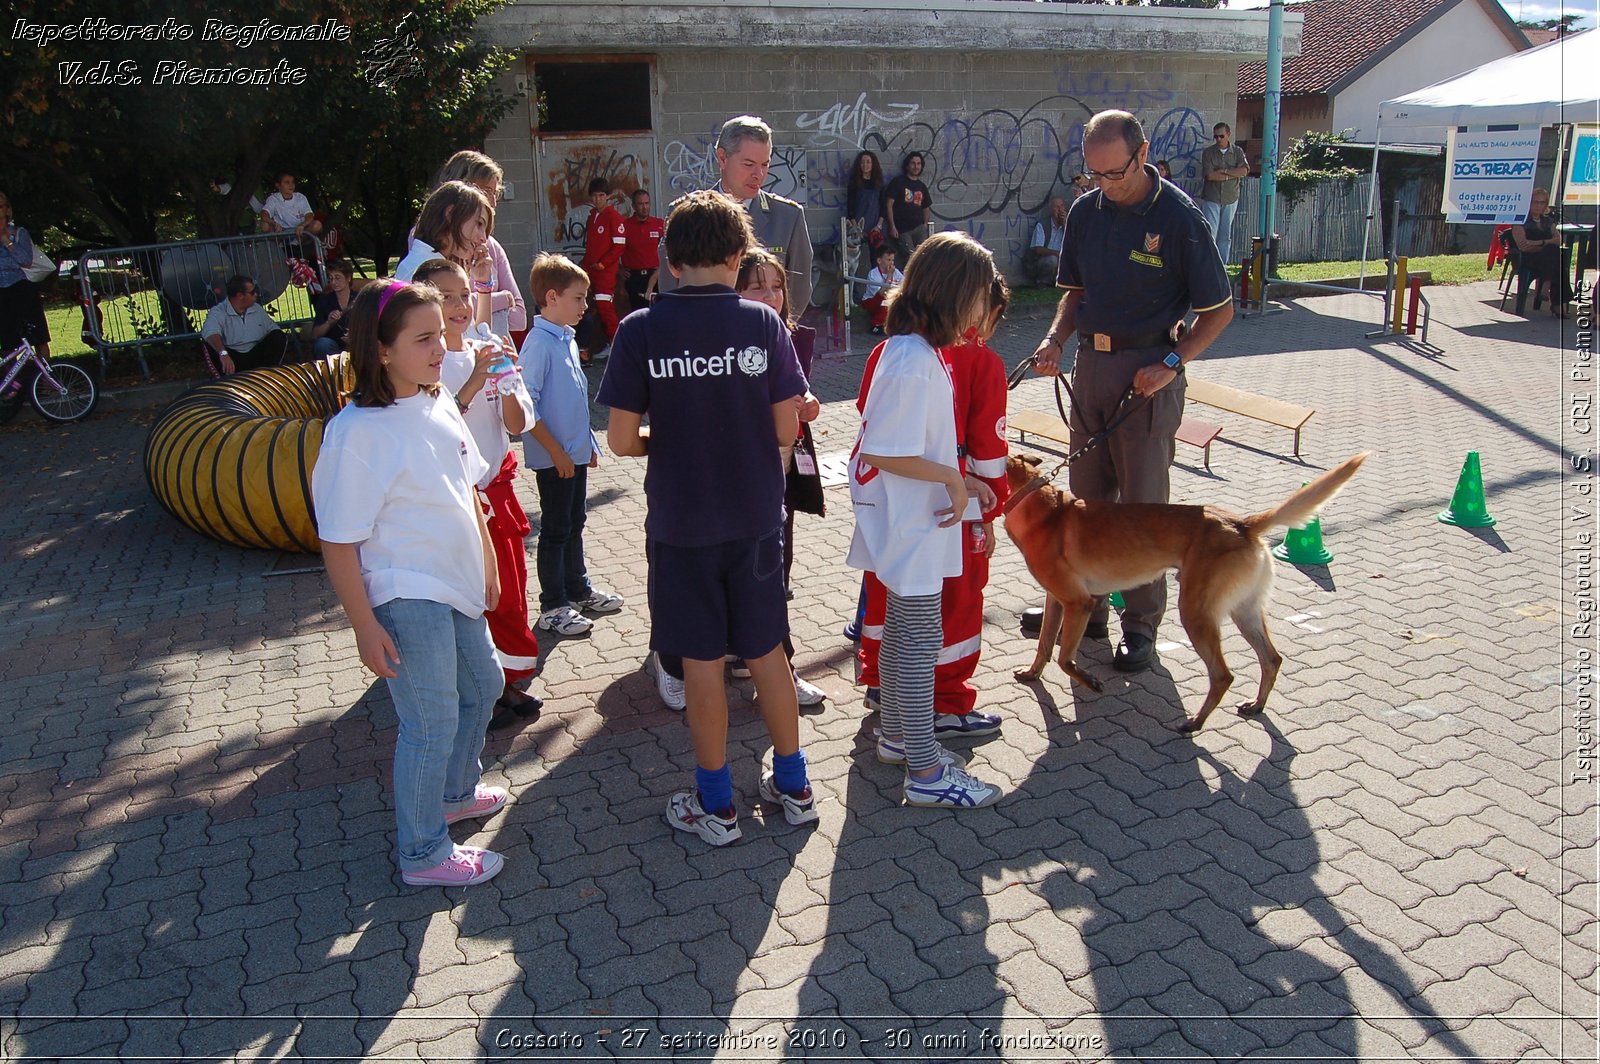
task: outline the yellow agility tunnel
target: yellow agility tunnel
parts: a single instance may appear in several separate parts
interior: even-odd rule
[[[220,541],[241,546],[305,552],[320,551],[311,498],[311,476],[321,445],[325,421],[341,409],[352,384],[347,353],[312,362],[247,371],[198,387],[177,399],[159,416],[147,440],[144,459],[146,480],[161,506],[189,528]]]

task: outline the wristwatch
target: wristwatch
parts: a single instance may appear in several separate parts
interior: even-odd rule
[[[1181,371],[1182,365],[1182,360],[1178,353],[1174,351],[1168,354],[1163,360],[1162,364],[1166,367],[1175,371]]]

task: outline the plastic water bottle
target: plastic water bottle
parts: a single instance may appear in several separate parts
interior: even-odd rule
[[[984,554],[987,548],[987,534],[984,526],[980,521],[970,524],[969,544],[968,549],[970,554],[979,555]]]

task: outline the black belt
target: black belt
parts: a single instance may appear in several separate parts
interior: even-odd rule
[[[1110,352],[1127,349],[1169,346],[1173,343],[1169,330],[1143,334],[1121,335],[1084,332],[1079,333],[1079,346],[1102,352]]]

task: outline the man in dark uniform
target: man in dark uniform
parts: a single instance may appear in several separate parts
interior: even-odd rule
[[[757,116],[743,115],[728,120],[720,130],[715,150],[721,179],[716,189],[740,202],[748,213],[759,245],[770,251],[786,265],[790,312],[797,320],[809,305],[812,289],[813,250],[805,220],[804,207],[794,201],[763,190],[771,162],[773,134],[771,128]],[[657,273],[657,291],[674,290],[679,284],[668,269]],[[664,244],[660,259],[666,262]]]
[[[1075,450],[1114,419],[1130,386],[1135,393],[1130,405],[1149,395],[1148,405],[1070,467],[1069,484],[1074,495],[1088,500],[1167,503],[1170,469],[1185,398],[1183,365],[1200,356],[1234,316],[1227,274],[1199,207],[1147,163],[1148,146],[1137,118],[1122,110],[1095,114],[1083,132],[1085,168],[1098,187],[1071,205],[1057,282],[1065,291],[1051,329],[1034,354],[1036,373],[1055,374],[1067,339],[1077,333],[1070,446]],[[1148,585],[1124,591],[1123,636],[1113,662],[1120,671],[1137,672],[1147,668],[1166,602],[1165,575]],[[1097,600],[1085,635],[1107,637],[1108,604]],[[1172,343],[1173,330],[1193,309],[1198,315],[1181,342]]]

